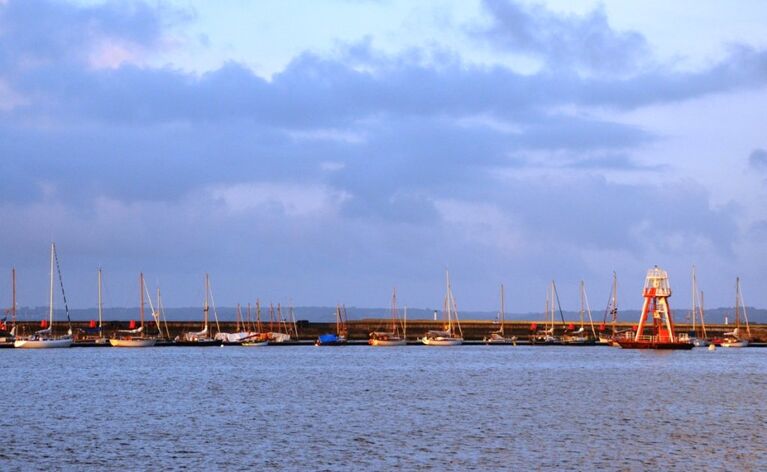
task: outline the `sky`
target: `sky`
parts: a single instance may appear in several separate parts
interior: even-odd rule
[[[18,303],[31,306],[47,304],[49,242],[56,241],[68,303],[75,308],[96,304],[96,269],[103,266],[107,307],[136,305],[138,272],[143,271],[150,287],[161,286],[167,306],[195,306],[202,302],[204,273],[210,273],[216,303],[224,306],[261,300],[309,305],[387,306],[393,286],[401,304],[424,308],[442,306],[445,269],[449,269],[459,310],[495,310],[499,283],[505,283],[507,312],[542,311],[548,282],[556,279],[565,309],[578,308],[578,282],[584,279],[593,309],[602,310],[615,270],[618,275],[621,306],[639,308],[644,274],[656,264],[670,272],[673,306],[689,307],[691,266],[695,265],[708,307],[733,305],[735,277],[740,275],[746,304],[767,307],[767,7],[760,1],[665,2],[458,0],[411,2],[402,0],[116,1],[0,0],[0,275],[0,304],[10,305],[10,267],[18,269]]]

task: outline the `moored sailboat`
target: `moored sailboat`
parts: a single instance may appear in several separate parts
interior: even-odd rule
[[[580,281],[580,326],[578,330],[574,330],[574,326],[568,326],[569,332],[562,336],[562,343],[566,345],[592,345],[596,343],[596,332],[594,326],[591,312],[586,293],[584,281]],[[591,337],[585,328],[585,313],[589,318]]]
[[[443,311],[446,324],[443,330],[430,330],[421,338],[421,342],[425,345],[434,346],[450,346],[461,345],[463,342],[463,334],[458,317],[457,306],[454,299],[448,270],[446,273],[446,293],[443,305]]]
[[[692,328],[690,339],[694,346],[699,347],[706,347],[712,343],[708,338],[705,325],[703,306],[703,291],[698,295],[696,271],[695,265],[693,266],[691,276],[692,306],[691,305]]]
[[[63,286],[63,282],[59,268],[55,244],[51,242],[50,275],[49,308],[49,321],[41,323],[42,329],[25,338],[17,338],[14,342],[14,348],[36,349],[49,348],[70,348],[73,342],[71,325],[66,297]],[[61,336],[54,336],[54,263],[55,262],[62,293],[67,319],[70,324],[67,335]]]
[[[210,286],[208,273],[205,273],[205,290],[203,310],[203,330],[196,332],[186,332],[176,338],[176,345],[183,346],[196,346],[201,347],[218,346],[222,346],[222,341],[215,339],[210,336],[209,315],[210,306],[209,302]]]
[[[740,278],[736,277],[736,293],[735,316],[735,328],[730,332],[724,333],[724,338],[720,343],[721,347],[739,348],[748,346],[751,338],[751,332],[746,309],[742,296],[740,285]],[[743,316],[745,323],[746,331],[745,335],[741,330],[741,307],[742,309]]]
[[[320,335],[315,342],[315,346],[338,346],[347,344],[348,329],[346,323],[346,312],[345,305],[342,310],[341,305],[337,305],[335,314],[336,320],[336,333],[328,333]]]
[[[544,317],[544,322],[549,324],[547,328],[539,331],[537,329],[537,323],[532,323],[531,328],[532,334],[529,339],[531,344],[556,345],[561,344],[561,338],[555,335],[555,302],[559,305],[559,298],[557,293],[555,281],[552,280],[551,284],[547,290]],[[559,306],[562,321],[564,324],[564,318],[562,314],[561,306]]]
[[[517,337],[515,336],[507,337],[505,333],[505,296],[504,285],[500,284],[500,310],[498,316],[500,325],[498,330],[492,332],[483,339],[486,344],[511,344],[516,345]]]
[[[405,331],[405,327],[404,323],[400,328],[400,324],[396,301],[396,287],[393,291],[391,305],[391,325],[389,331],[375,331],[370,333],[370,338],[368,342],[371,346],[399,346],[406,345],[406,339],[404,335]]]
[[[151,347],[155,345],[157,341],[157,337],[152,337],[146,336],[144,332],[145,326],[145,286],[143,273],[140,273],[139,279],[140,299],[139,313],[140,319],[140,326],[136,328],[134,323],[128,330],[118,330],[115,336],[109,339],[110,345],[114,347],[129,348]]]

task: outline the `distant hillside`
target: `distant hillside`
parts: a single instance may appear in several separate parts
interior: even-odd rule
[[[335,307],[323,307],[304,306],[295,308],[296,319],[317,322],[334,320]],[[166,308],[166,316],[169,321],[190,321],[202,319],[202,311],[200,307]],[[390,310],[386,308],[372,308],[346,307],[349,319],[384,318],[390,316]],[[108,321],[138,319],[138,308],[104,308],[104,319]],[[21,307],[18,311],[18,315],[21,320],[37,320],[48,317],[48,307]],[[706,310],[705,320],[712,323],[723,323],[726,314],[732,324],[734,309],[725,307]],[[497,312],[475,311],[466,311],[459,314],[461,319],[492,320],[497,318]],[[94,308],[70,310],[70,315],[73,320],[88,320],[97,318],[97,310]],[[506,313],[506,320],[544,320],[543,312],[536,313]],[[767,323],[767,310],[747,307],[749,321],[756,323]],[[433,319],[433,310],[419,308],[409,308],[408,319]],[[235,320],[235,307],[223,307],[216,309],[220,320]],[[619,319],[623,321],[638,320],[640,310],[625,310],[620,312]],[[676,309],[674,313],[676,322],[688,322],[689,309]],[[564,311],[565,320],[579,320],[579,312]],[[595,323],[601,323],[605,314],[601,311],[592,313]],[[65,319],[64,310],[58,309],[55,314],[57,320]],[[268,308],[262,308],[261,318],[266,321],[269,317]],[[283,308],[283,316],[288,317],[288,310]],[[147,307],[146,316],[150,318],[150,312]],[[211,310],[211,320],[213,317],[213,310]]]

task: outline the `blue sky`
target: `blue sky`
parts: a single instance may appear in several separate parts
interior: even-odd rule
[[[491,311],[497,304],[497,284],[506,283],[509,311],[541,310],[548,280],[556,279],[566,308],[577,306],[579,279],[585,279],[594,307],[606,301],[613,269],[618,272],[623,306],[638,307],[644,272],[655,263],[669,270],[675,293],[672,306],[689,306],[689,268],[695,263],[708,306],[732,305],[735,275],[741,275],[746,303],[767,306],[767,133],[767,10],[762,2],[657,2],[373,1],[70,2],[0,0],[0,250],[0,270],[18,267],[20,304],[43,305],[47,297],[47,243],[56,239],[72,306],[94,306],[96,266],[105,267],[110,305],[133,305],[136,274],[143,269],[151,286],[161,284],[168,306],[199,304],[203,272],[210,271],[218,304],[290,298],[299,305],[385,306],[394,285],[402,303],[422,307],[440,305],[444,267],[450,267],[459,308]]]

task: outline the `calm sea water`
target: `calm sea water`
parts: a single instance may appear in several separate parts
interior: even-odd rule
[[[351,347],[84,349],[34,351],[0,350],[4,387],[0,453],[1,470],[58,469],[191,469],[386,470],[391,468],[449,470],[483,469],[672,470],[706,469],[767,470],[767,349],[667,352],[625,351],[613,348],[463,346],[452,348],[407,347],[381,348]]]

